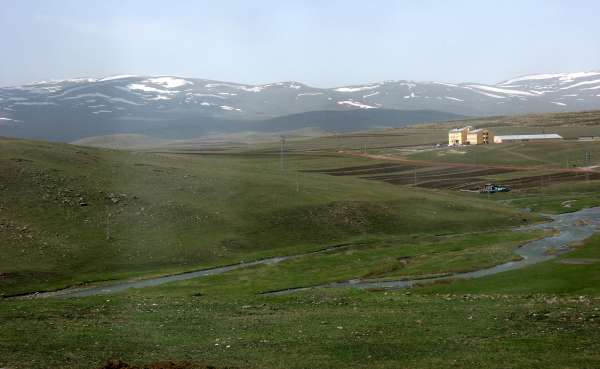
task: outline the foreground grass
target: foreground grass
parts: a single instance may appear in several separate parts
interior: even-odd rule
[[[600,236],[595,236],[573,252],[555,260],[524,269],[481,279],[393,292],[319,289],[278,297],[255,295],[243,282],[243,273],[235,280],[212,279],[211,285],[189,281],[113,295],[80,299],[4,300],[0,304],[0,366],[12,368],[96,368],[112,357],[132,363],[146,363],[163,360],[182,360],[204,362],[212,365],[245,368],[448,368],[598,367],[600,363],[600,269]],[[268,284],[260,273],[248,283]],[[565,260],[587,260],[581,264],[566,264]]]
[[[186,360],[207,362],[213,365],[246,368],[428,368],[467,367],[495,368],[546,367],[597,367],[600,363],[599,299],[546,296],[526,297],[488,294],[481,296],[444,294],[431,296],[409,295],[403,292],[325,291],[321,290],[287,297],[166,297],[123,296],[69,300],[50,300],[43,303],[4,302],[0,306],[0,365],[12,368],[95,368],[110,358],[119,358],[128,362],[145,363],[161,360]]]

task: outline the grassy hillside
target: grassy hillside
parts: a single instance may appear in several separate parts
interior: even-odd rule
[[[469,205],[468,200],[443,193],[416,191],[358,179],[344,179],[296,170],[352,165],[365,159],[304,155],[287,157],[284,171],[278,156],[228,155],[166,155],[123,152],[30,141],[2,139],[0,143],[0,182],[2,196],[0,202],[0,264],[2,293],[14,293],[72,285],[82,282],[178,271],[269,256],[314,250],[333,244],[410,234],[457,233],[491,227],[506,227],[521,223],[530,218],[506,206],[500,206],[493,212],[487,211],[488,204]]]
[[[547,187],[544,191],[490,198],[372,181],[355,176],[338,176],[306,171],[366,166],[378,161],[330,154],[288,153],[283,166],[277,153],[266,150],[242,155],[193,155],[135,153],[29,141],[0,139],[0,292],[7,294],[54,288],[83,282],[167,273],[269,256],[300,253],[333,245],[341,246],[326,252],[301,256],[275,265],[259,265],[216,275],[112,295],[69,299],[0,299],[0,366],[16,369],[97,368],[114,358],[141,365],[159,361],[189,362],[188,368],[224,367],[282,369],[319,368],[441,368],[600,367],[600,336],[598,267],[600,238],[595,237],[559,259],[528,268],[480,279],[399,291],[315,289],[284,296],[261,296],[261,292],[359,278],[415,278],[477,269],[513,259],[512,248],[541,234],[511,231],[513,226],[540,219],[517,211],[515,207],[534,206],[562,211],[566,184]],[[575,186],[576,208],[597,202],[592,181]]]

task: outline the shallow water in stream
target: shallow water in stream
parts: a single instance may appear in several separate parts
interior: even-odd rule
[[[522,260],[510,262],[479,270],[435,278],[407,280],[384,281],[370,280],[352,280],[308,287],[295,288],[264,293],[270,295],[281,295],[314,288],[335,288],[346,287],[368,289],[374,288],[387,289],[399,289],[444,280],[477,278],[499,273],[504,271],[517,269],[551,259],[569,250],[568,244],[586,239],[594,233],[600,231],[600,206],[581,210],[576,212],[556,215],[546,215],[552,221],[519,228],[515,230],[555,230],[555,235],[527,243],[515,250],[516,255],[522,256]],[[24,298],[65,297],[83,297],[87,296],[117,293],[128,289],[150,287],[172,282],[210,276],[215,275],[250,266],[275,264],[283,261],[308,255],[330,251],[341,246],[330,248],[310,253],[298,255],[275,257],[246,263],[242,263],[167,276],[140,280],[122,282],[95,287],[70,288],[58,291],[37,293],[21,297]]]

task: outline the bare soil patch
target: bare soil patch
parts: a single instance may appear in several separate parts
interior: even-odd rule
[[[174,361],[164,361],[156,362],[148,364],[136,365],[131,365],[127,363],[120,360],[110,360],[106,363],[107,364],[97,369],[237,369],[233,367],[214,366],[203,363],[198,363],[183,361],[178,362]]]

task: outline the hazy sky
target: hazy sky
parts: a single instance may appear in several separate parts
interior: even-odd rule
[[[18,84],[37,80],[83,76],[96,77],[117,74],[164,74],[252,83],[294,80],[322,87],[395,79],[432,80],[451,82],[467,81],[492,83],[523,74],[571,71],[600,70],[600,1],[552,0],[522,1],[430,1],[424,0],[396,1],[306,0],[196,1],[108,0],[96,1],[0,0],[0,85]]]

